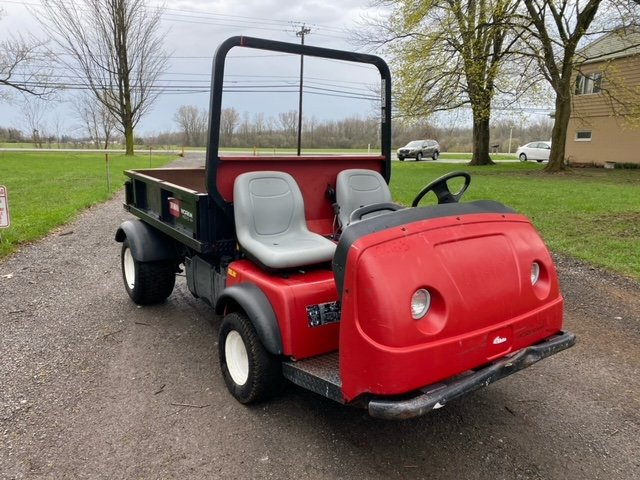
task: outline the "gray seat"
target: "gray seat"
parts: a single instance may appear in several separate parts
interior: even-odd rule
[[[337,177],[336,186],[336,202],[339,207],[338,219],[341,227],[346,227],[350,222],[350,218],[353,212],[362,207],[378,204],[384,204],[390,206],[392,198],[387,184],[381,174],[373,170],[361,169],[348,169],[340,172]],[[388,213],[390,209],[383,210],[370,213],[362,218]]]
[[[239,244],[248,256],[264,266],[273,269],[282,269],[322,263],[332,259],[336,246],[334,242],[308,230],[304,213],[304,202],[300,189],[292,176],[286,173],[273,171],[261,171],[239,174],[234,183],[234,209],[236,232]]]

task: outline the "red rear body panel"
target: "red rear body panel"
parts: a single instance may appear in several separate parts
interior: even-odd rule
[[[227,279],[227,287],[244,282],[256,284],[267,297],[273,309],[279,324],[283,345],[283,354],[298,360],[336,350],[338,348],[339,322],[310,328],[306,310],[308,306],[337,301],[337,294],[333,274],[329,269],[316,270],[279,275],[266,272],[247,260],[241,260],[229,264]]]
[[[355,242],[349,251],[343,292],[340,340],[340,370],[344,398],[349,401],[364,393],[390,395],[408,392],[479,366],[513,351],[533,344],[559,331],[562,325],[562,300],[552,259],[539,236],[526,218],[516,214],[478,214],[419,221],[368,235]],[[424,318],[415,321],[411,316],[410,305],[412,294],[419,288],[427,288],[432,294],[431,308]],[[541,265],[540,279],[534,287],[530,284],[531,263],[535,261]]]

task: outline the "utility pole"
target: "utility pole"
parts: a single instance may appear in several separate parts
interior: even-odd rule
[[[300,59],[300,76],[299,99],[298,124],[297,147],[297,155],[300,156],[301,154],[301,146],[302,124],[302,114],[303,92],[303,82],[304,60],[304,56],[305,55],[301,54]],[[296,32],[296,36],[301,37],[301,45],[304,45],[305,36],[311,33],[311,29],[303,24],[299,31]]]

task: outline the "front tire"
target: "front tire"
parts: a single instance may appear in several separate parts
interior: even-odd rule
[[[526,154],[522,153],[519,156],[520,163],[521,162],[525,162],[527,161],[527,157]]]
[[[416,161],[421,161],[423,157],[423,154],[420,152],[418,152],[416,156]]]
[[[223,377],[228,390],[240,403],[248,404],[264,400],[276,394],[279,390],[282,384],[281,364],[278,358],[266,351],[259,338],[253,326],[245,314],[238,312],[232,312],[225,316],[220,327],[218,344],[220,365]]]
[[[123,279],[127,293],[134,302],[139,305],[147,305],[160,303],[166,299],[173,291],[175,284],[175,265],[170,261],[148,262],[139,262],[133,256],[128,240],[125,239],[122,246],[121,255],[121,266]]]

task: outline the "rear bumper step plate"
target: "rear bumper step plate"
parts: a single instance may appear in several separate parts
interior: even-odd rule
[[[576,336],[569,332],[560,332],[538,344],[522,349],[484,366],[477,370],[469,371],[444,381],[430,385],[419,390],[405,395],[392,397],[372,397],[356,400],[355,406],[364,406],[372,417],[398,420],[421,416],[444,406],[452,400],[479,389],[526,368],[543,359],[575,345]],[[345,403],[342,393],[339,372],[339,353],[335,351],[328,354],[299,361],[283,361],[283,375],[297,385],[340,403]]]
[[[520,350],[491,363],[479,369],[424,388],[416,396],[398,398],[378,397],[370,399],[367,408],[372,417],[387,419],[407,419],[423,415],[442,407],[452,400],[488,385],[530,366],[539,361],[574,345],[576,340],[575,335],[569,332],[561,332],[540,343]]]

